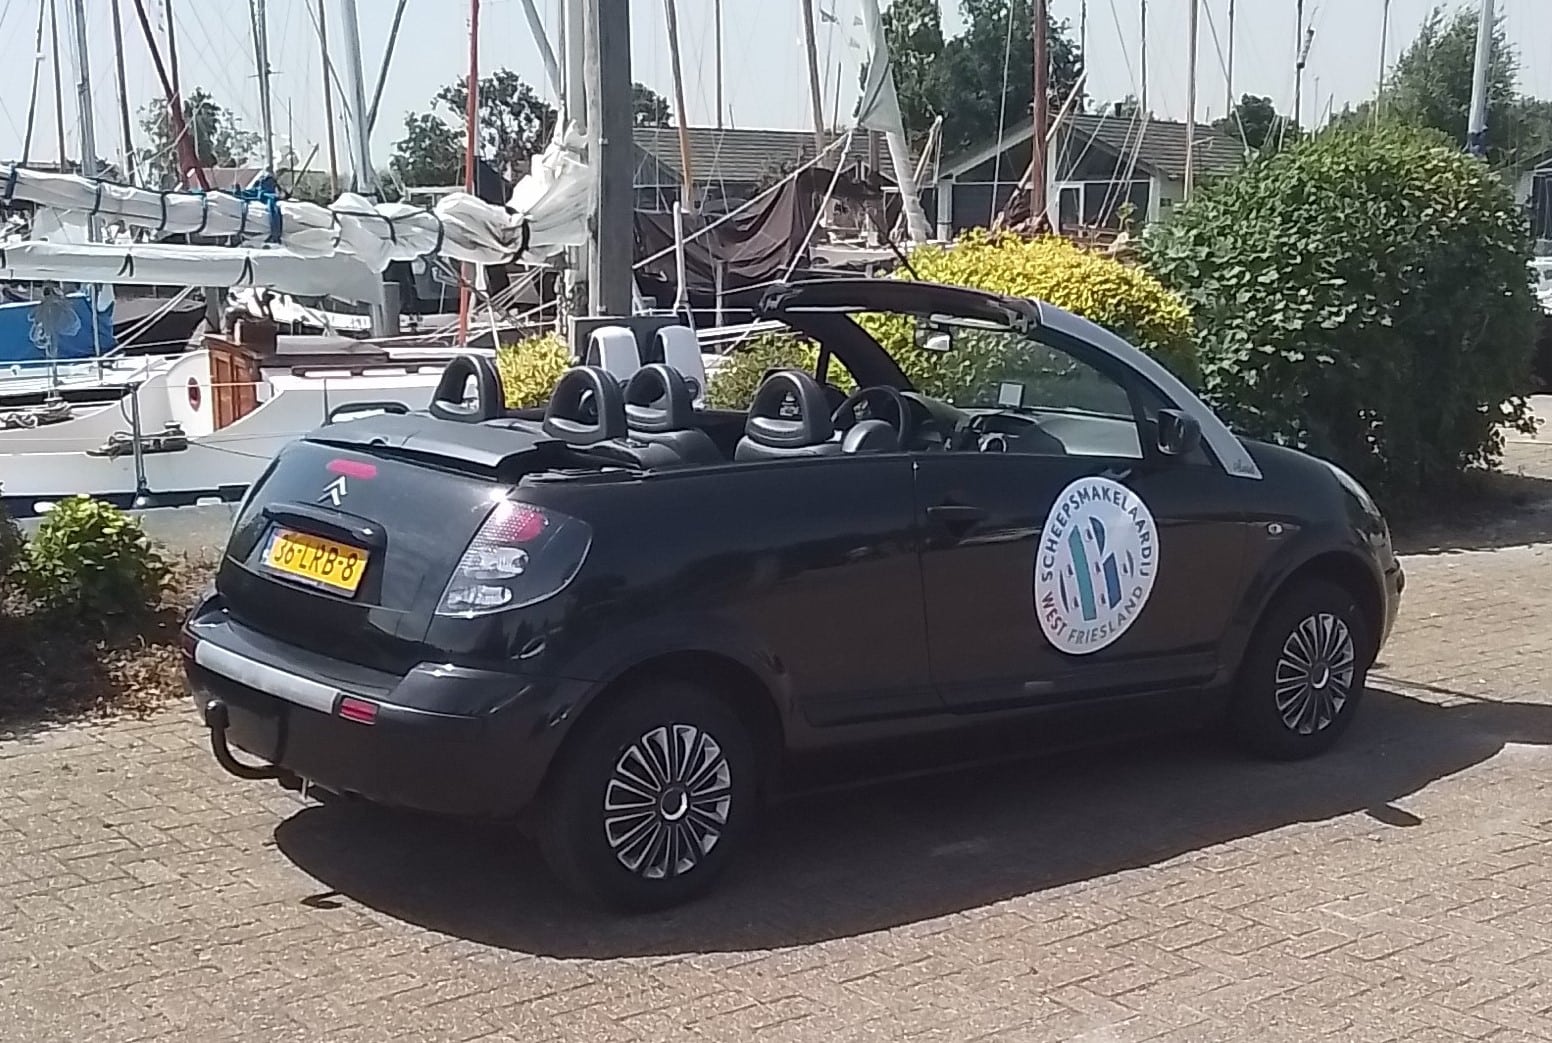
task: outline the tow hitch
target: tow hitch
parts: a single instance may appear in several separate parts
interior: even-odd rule
[[[211,699],[204,704],[203,711],[204,722],[210,731],[212,753],[220,766],[234,776],[248,780],[278,780],[284,788],[301,790],[302,780],[292,772],[273,764],[247,765],[238,761],[227,742],[226,731],[229,724],[229,710],[221,699]]]

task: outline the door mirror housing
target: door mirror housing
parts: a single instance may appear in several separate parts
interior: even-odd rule
[[[1158,448],[1163,455],[1171,457],[1184,457],[1194,451],[1201,444],[1201,429],[1198,421],[1184,412],[1174,409],[1161,409],[1157,416]]]

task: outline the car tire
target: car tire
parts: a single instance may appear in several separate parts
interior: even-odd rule
[[[739,849],[753,819],[760,789],[758,758],[748,730],[737,714],[723,701],[698,686],[678,681],[663,681],[637,686],[584,720],[568,742],[545,787],[538,823],[540,847],[555,877],[584,899],[620,911],[646,911],[678,905],[707,891]]]
[[[1324,753],[1342,736],[1356,715],[1364,693],[1371,648],[1368,623],[1353,597],[1342,586],[1326,581],[1305,581],[1281,595],[1264,615],[1241,664],[1231,704],[1230,725],[1241,745],[1261,757],[1278,760],[1296,760]]]

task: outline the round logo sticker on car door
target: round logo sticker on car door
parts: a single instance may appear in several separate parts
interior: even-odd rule
[[[1151,593],[1158,564],[1158,541],[1155,521],[1148,507],[1134,491],[1111,479],[1085,476],[1069,484],[1056,499],[1041,534],[1035,566],[1034,603],[1042,630],[1055,649],[1074,655],[1094,653],[1119,639],[1139,616]]]

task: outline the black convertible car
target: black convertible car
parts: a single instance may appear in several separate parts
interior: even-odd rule
[[[476,355],[454,361],[426,414],[373,416],[325,426],[283,450],[241,505],[213,592],[190,613],[183,636],[188,679],[221,765],[235,774],[429,811],[530,822],[556,874],[585,894],[628,909],[670,905],[703,890],[745,841],[752,815],[791,760],[822,749],[836,755],[978,724],[1109,739],[1125,721],[1224,722],[1255,752],[1291,759],[1322,752],[1351,724],[1404,584],[1385,522],[1362,487],[1336,467],[1298,452],[1236,438],[1171,372],[1103,328],[1043,303],[948,287],[892,280],[825,280],[773,288],[761,308],[820,345],[817,373],[780,369],[766,375],[746,413],[694,408],[694,390],[675,369],[648,362],[623,383],[596,366],[568,370],[544,411],[506,412],[494,367]],[[978,389],[953,403],[920,394],[856,314],[893,313]],[[836,390],[843,369],[859,390]]]

